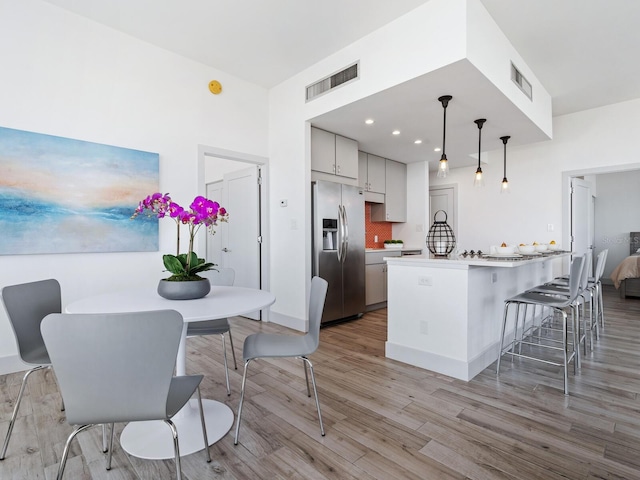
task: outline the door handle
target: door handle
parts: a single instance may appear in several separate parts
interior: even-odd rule
[[[222,251],[225,252],[230,252],[230,251],[229,249],[225,247],[226,248],[222,248]]]
[[[343,249],[342,262],[346,261],[348,251],[349,235],[348,221],[346,209],[343,205],[342,212],[343,210],[343,225],[344,223],[343,229],[344,233],[343,238]]]
[[[342,210],[342,206],[338,205],[338,218],[337,240],[336,251],[338,262],[342,263],[342,251],[343,233]]]

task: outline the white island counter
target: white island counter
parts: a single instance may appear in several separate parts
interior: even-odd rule
[[[448,259],[432,258],[428,255],[385,258],[388,265],[388,332],[386,346],[387,357],[449,376],[468,381],[497,359],[504,303],[505,299],[563,273],[570,253],[558,253],[511,260],[472,257]]]

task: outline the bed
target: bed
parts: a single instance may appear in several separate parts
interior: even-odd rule
[[[611,277],[615,287],[619,289],[621,298],[632,297],[640,297],[640,232],[630,232],[630,255],[623,260],[613,271]]]

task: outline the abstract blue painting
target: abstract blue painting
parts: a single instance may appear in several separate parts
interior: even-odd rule
[[[153,192],[159,191],[159,154],[48,135],[0,127],[0,255],[148,251],[158,251],[158,219],[143,217],[131,222],[130,217],[141,199]]]

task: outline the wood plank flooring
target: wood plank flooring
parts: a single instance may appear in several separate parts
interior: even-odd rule
[[[275,360],[254,362],[250,367],[239,445],[233,446],[233,430],[210,448],[213,461],[207,465],[202,451],[183,457],[184,480],[215,479],[351,479],[356,480],[421,479],[640,479],[640,299],[621,299],[612,287],[605,290],[606,328],[576,376],[570,375],[570,397],[562,394],[562,374],[558,368],[523,360],[505,361],[499,380],[492,365],[470,382],[464,382],[384,358],[386,310],[370,312],[361,319],[322,329],[320,348],[311,358],[315,366],[326,436],[321,438],[313,398],[307,398],[301,361]],[[71,429],[60,409],[60,398],[51,370],[33,373],[5,460],[0,463],[0,479],[54,479],[64,442]],[[116,443],[112,470],[107,473],[101,448],[101,430],[97,428],[79,435],[67,465],[65,479],[175,479],[174,462],[144,460],[126,455]],[[232,395],[226,396],[219,336],[188,339],[188,372],[204,373],[203,396],[227,403],[236,412],[243,369],[230,370]],[[3,438],[23,374],[0,375],[0,442]],[[254,332],[287,332],[283,327],[233,317],[232,330],[239,360],[243,338]]]

